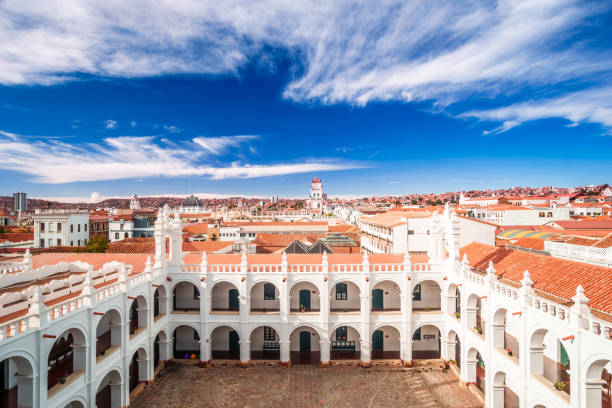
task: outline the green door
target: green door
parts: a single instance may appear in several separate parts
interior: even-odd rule
[[[373,332],[372,341],[372,349],[374,350],[378,350],[382,351],[383,349],[383,333],[381,330],[377,330]]]
[[[229,309],[232,310],[238,310],[239,308],[238,290],[236,289],[230,289],[229,292]]]
[[[300,334],[300,351],[310,351],[311,349],[311,333],[307,331],[301,331]]]
[[[299,291],[299,295],[300,309],[303,305],[307,311],[311,308],[311,294],[310,290],[301,290]]]
[[[372,290],[372,309],[375,310],[382,310],[383,308],[383,290],[379,289],[376,289]]]
[[[230,353],[239,351],[239,340],[238,333],[233,330],[229,332],[229,349]]]

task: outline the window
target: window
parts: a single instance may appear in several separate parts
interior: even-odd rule
[[[62,228],[61,230],[62,225],[61,223],[57,223],[57,232],[61,232]]]
[[[73,233],[74,231],[74,226],[72,223],[70,226],[70,233]]]
[[[194,334],[194,341],[199,341],[200,339],[198,332],[195,330],[193,330]]]
[[[123,230],[124,228],[124,224],[120,224],[120,230]]]
[[[336,284],[336,300],[347,300],[347,284],[345,283],[340,283]]]
[[[264,341],[275,341],[275,332],[273,328],[266,326],[264,326]]]
[[[86,233],[87,229],[87,224],[84,224],[84,230]]]
[[[72,241],[70,241],[70,246],[74,246],[74,242]]]
[[[40,245],[38,245],[42,248],[44,248],[45,244],[44,246],[44,239],[41,238],[40,241]]]
[[[200,299],[199,298],[199,292],[196,286],[193,287],[194,291],[193,296],[194,300]]]
[[[413,340],[421,340],[421,328],[418,328],[414,333],[412,339]]]
[[[264,286],[264,300],[275,300],[275,287],[273,284],[269,283],[265,283]]]
[[[115,239],[119,239],[119,233],[115,233]]]
[[[61,239],[58,238],[57,241],[57,246],[61,246]]]
[[[413,292],[413,301],[420,301],[421,299],[421,285],[419,284],[417,284],[414,289]]]
[[[77,224],[77,232],[81,232],[81,227],[80,229],[81,225],[79,224]]]
[[[40,231],[43,232],[45,231],[45,223],[41,222],[40,225]]]
[[[336,341],[345,340],[347,340],[347,326],[342,326],[336,329]]]
[[[80,246],[81,245],[81,241],[79,239],[77,242],[77,246]]]
[[[559,362],[569,368],[570,364],[570,362],[568,354],[566,350],[561,342],[559,342]]]
[[[124,235],[124,238],[129,238],[129,233],[126,232]]]
[[[415,231],[414,233],[414,230],[408,230],[408,235],[414,235]]]
[[[84,245],[87,245],[87,239],[84,240]]]

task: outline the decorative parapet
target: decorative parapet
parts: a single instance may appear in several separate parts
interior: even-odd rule
[[[545,249],[550,255],[554,257],[593,264],[608,267],[612,267],[612,247],[606,248],[599,248],[558,242],[544,241]]]

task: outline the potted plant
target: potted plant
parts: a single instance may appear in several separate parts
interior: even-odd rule
[[[427,306],[426,308],[425,306],[425,311],[430,311],[431,309],[431,307]]]
[[[58,380],[60,384],[65,384],[67,380],[68,379],[64,376],[63,376],[58,379]]]
[[[510,348],[506,348],[506,350],[509,356],[512,356],[512,349]]]
[[[567,385],[564,381],[560,380],[556,380],[554,384],[554,388],[559,391],[564,391]]]
[[[456,364],[456,361],[452,359],[447,362],[451,365]]]
[[[345,306],[343,310],[345,313],[348,312],[348,308],[346,307]]]
[[[106,350],[104,349],[102,349],[100,353],[101,355],[105,355]]]
[[[134,329],[136,328],[130,328],[130,335],[134,335],[136,330]]]
[[[262,309],[264,313],[267,313],[268,309],[265,307]]]
[[[482,334],[483,332],[483,331],[482,327],[478,326],[476,326],[475,329],[476,330],[478,334]]]
[[[460,318],[460,312],[455,312],[454,315],[456,318]]]
[[[306,309],[304,305],[302,304],[301,303],[300,308],[301,312],[304,313]]]

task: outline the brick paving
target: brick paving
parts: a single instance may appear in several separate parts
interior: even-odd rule
[[[188,408],[193,407],[292,407],[299,408],[322,407],[412,407],[435,408],[440,407],[457,408],[482,406],[470,391],[460,386],[455,375],[435,367],[415,367],[407,369],[388,366],[365,368],[350,366],[339,366],[323,369],[315,365],[297,365],[287,368],[260,365],[244,368],[233,366],[219,366],[207,368],[177,364],[172,364],[164,369],[151,387],[138,396],[131,406],[137,408],[180,407]]]

